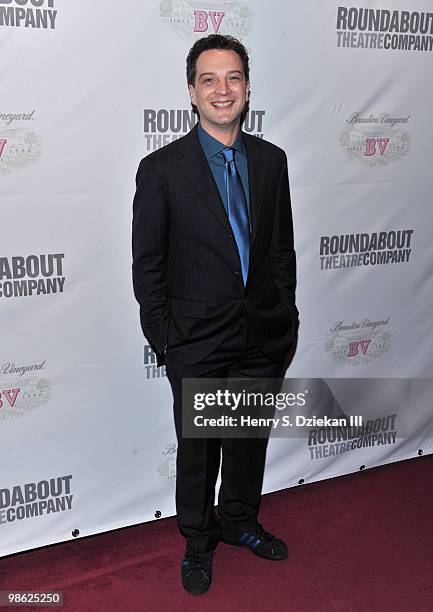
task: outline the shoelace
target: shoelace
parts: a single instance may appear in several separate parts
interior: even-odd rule
[[[207,553],[203,550],[188,546],[186,553],[185,558],[188,562],[189,569],[195,569],[196,567],[203,566],[203,562],[205,557]]]
[[[270,542],[275,539],[275,536],[264,530],[263,526],[259,523],[258,522],[256,529],[254,530],[258,537],[263,540],[269,542]]]

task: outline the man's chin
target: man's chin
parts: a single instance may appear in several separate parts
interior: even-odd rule
[[[234,126],[232,127],[239,125],[240,119],[239,115],[235,117],[231,116],[227,117],[215,117],[211,123],[216,127],[223,127],[228,128],[226,127]]]

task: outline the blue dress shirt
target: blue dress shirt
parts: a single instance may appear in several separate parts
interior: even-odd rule
[[[206,132],[199,122],[198,125],[198,133],[199,139],[215,181],[226,211],[228,212],[227,194],[224,175],[225,171],[225,164],[224,157],[221,152],[227,146],[222,143]],[[235,163],[241,179],[247,201],[248,211],[250,211],[248,169],[246,151],[241,138],[241,131],[239,130],[237,137],[231,148],[236,149],[235,158]]]

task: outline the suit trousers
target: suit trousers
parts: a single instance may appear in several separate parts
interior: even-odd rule
[[[169,348],[166,357],[166,372],[172,389],[174,404],[174,415],[178,447],[177,453],[176,498],[177,521],[182,534],[193,546],[210,551],[215,548],[221,536],[222,530],[229,532],[238,532],[255,526],[260,503],[268,438],[182,438],[182,378],[244,378],[283,379],[288,362],[272,363],[257,345],[252,332],[247,326],[246,320],[242,318],[237,323],[228,336],[209,357],[196,364],[183,364],[171,358]],[[221,463],[221,484],[218,497],[218,518],[214,511],[215,489]]]

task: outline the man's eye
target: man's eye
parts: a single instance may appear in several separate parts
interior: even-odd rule
[[[229,78],[232,80],[240,80],[240,77],[235,75],[234,75]]]
[[[212,78],[207,78],[202,82],[206,83],[210,83],[212,82]]]

